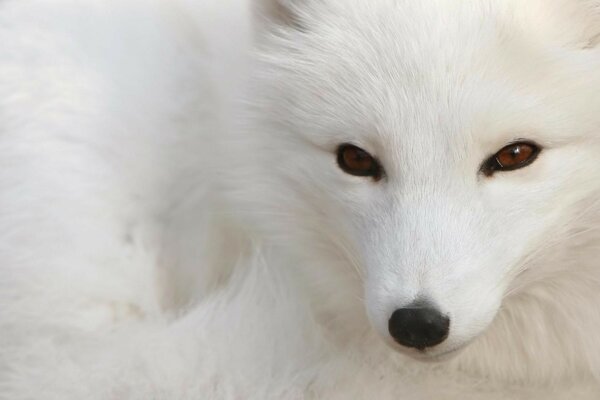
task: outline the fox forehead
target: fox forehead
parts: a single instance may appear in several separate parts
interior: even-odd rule
[[[331,27],[349,22],[356,28],[375,23],[385,23],[390,20],[396,21],[397,33],[404,33],[413,41],[417,41],[421,44],[430,43],[434,45],[458,38],[472,38],[477,31],[484,32],[491,26],[508,37],[519,31],[527,35],[530,41],[555,42],[561,44],[588,48],[597,44],[600,31],[600,2],[596,0],[529,0],[525,2],[518,0],[478,0],[468,1],[446,0],[431,0],[418,2],[410,0],[373,0],[368,2],[361,0],[258,0],[293,4],[295,9],[300,10],[300,18],[308,16],[308,20],[302,20],[310,25],[310,21],[329,21]],[[377,36],[387,33],[375,30]],[[454,42],[455,47],[461,43]]]
[[[540,2],[534,0],[525,5],[513,4],[512,0],[462,2],[442,0],[424,2],[381,0],[367,2],[354,0],[306,1],[299,6],[302,29],[291,29],[273,38],[275,56],[270,58],[281,78],[276,82],[278,107],[286,107],[285,118],[303,125],[298,131],[312,140],[326,141],[330,146],[356,137],[376,152],[378,146],[406,147],[408,140],[413,150],[422,155],[433,142],[451,150],[447,156],[460,161],[477,146],[477,150],[489,151],[525,133],[530,138],[542,132],[551,133],[544,125],[545,111],[534,109],[538,98],[543,96],[548,107],[553,99],[545,92],[552,91],[557,98],[576,93],[579,99],[583,96],[579,86],[587,86],[578,73],[574,78],[553,52],[555,42],[538,40],[544,28],[528,27],[527,22],[536,23],[536,17],[528,17]],[[558,82],[569,88],[566,93],[560,93]],[[578,129],[565,129],[561,133],[574,132]],[[563,1],[552,0],[551,4]]]

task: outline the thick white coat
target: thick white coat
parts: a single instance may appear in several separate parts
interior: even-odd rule
[[[596,399],[600,398],[600,5],[597,0],[290,0],[275,4],[275,0],[13,0],[0,3],[0,400],[398,399]],[[441,345],[419,355],[393,345],[386,330],[390,313],[424,296],[452,318],[450,337]],[[536,162],[525,169],[486,177],[478,171],[484,159],[515,139],[534,140],[545,148]],[[335,163],[336,147],[351,141],[377,156],[387,172],[380,183],[344,174]]]

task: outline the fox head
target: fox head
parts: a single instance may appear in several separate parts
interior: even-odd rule
[[[499,0],[459,1],[359,0],[258,0],[261,26],[258,30],[256,72],[251,92],[253,128],[243,141],[244,177],[239,195],[252,200],[259,227],[285,247],[294,247],[309,260],[319,253],[320,263],[343,267],[319,272],[331,292],[341,291],[335,280],[358,274],[366,312],[374,330],[395,349],[420,358],[437,358],[462,348],[485,331],[508,296],[526,289],[528,284],[578,266],[558,261],[562,245],[598,223],[600,172],[600,2],[579,0]]]

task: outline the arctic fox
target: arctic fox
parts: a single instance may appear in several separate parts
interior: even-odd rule
[[[0,2],[0,400],[400,399],[599,399],[600,391],[600,0],[24,0]]]

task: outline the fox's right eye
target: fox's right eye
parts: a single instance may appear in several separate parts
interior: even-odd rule
[[[491,176],[496,172],[511,171],[523,168],[533,163],[541,152],[541,147],[534,143],[529,141],[519,141],[508,145],[503,148],[485,162],[482,167],[482,172],[487,176]]]
[[[383,175],[383,169],[378,161],[366,151],[356,146],[349,144],[343,144],[339,146],[337,153],[337,158],[338,164],[343,171],[351,175],[365,177],[371,177],[376,181],[380,180]]]

